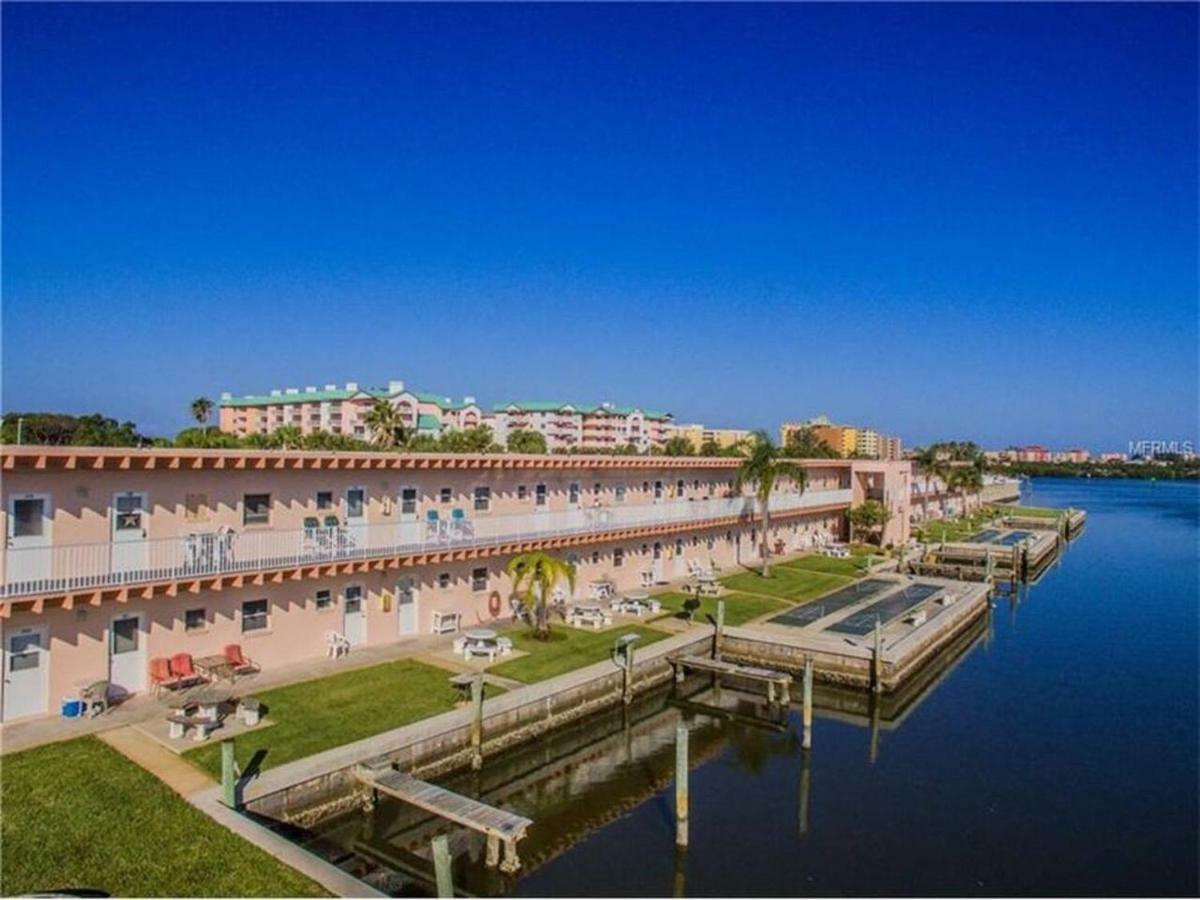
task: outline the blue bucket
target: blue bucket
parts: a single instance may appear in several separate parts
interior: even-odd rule
[[[82,716],[84,712],[84,704],[82,700],[75,698],[64,698],[61,704],[61,715],[65,718],[78,718]]]

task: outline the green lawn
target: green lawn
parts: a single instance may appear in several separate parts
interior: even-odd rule
[[[726,602],[725,611],[725,624],[732,626],[737,626],[764,615],[790,607],[792,603],[783,599],[739,593],[725,595],[720,598]],[[681,610],[685,601],[692,599],[690,595],[677,592],[670,592],[656,595],[655,599],[659,600],[664,610],[670,610],[670,614],[675,614]],[[692,621],[707,622],[706,616],[716,617],[716,602],[718,598],[704,597],[699,608],[693,612]]]
[[[835,558],[820,556],[807,556],[776,564],[782,567],[858,578],[865,574],[869,558],[865,555],[853,555],[849,558]]]
[[[639,647],[665,638],[665,633],[639,625],[621,625],[601,631],[585,630],[557,624],[552,627],[550,641],[538,641],[530,630],[523,629],[507,632],[515,648],[528,654],[490,667],[489,671],[497,675],[526,683],[534,683],[609,658],[616,638],[627,633],[636,633],[642,636]]]
[[[719,579],[731,591],[774,596],[796,603],[803,602],[830,591],[849,582],[850,578],[840,575],[806,570],[777,565],[772,567],[770,578],[763,578],[757,571],[746,571]]]
[[[4,850],[0,863],[0,893],[6,896],[43,891],[89,888],[117,896],[329,896],[321,887],[207,817],[150,774],[92,736],[5,755],[2,760],[0,839]]]
[[[1063,510],[1052,508],[1021,506],[1022,505],[993,504],[993,508],[998,512],[1007,515],[1053,518],[1056,518],[1065,511]]]
[[[458,693],[449,683],[450,672],[410,660],[400,660],[257,693],[274,725],[237,737],[237,760],[244,770],[261,751],[256,766],[260,771],[453,709]],[[185,758],[219,779],[221,766],[219,742],[213,742],[186,753]]]
[[[964,517],[932,521],[916,527],[922,540],[927,542],[946,541],[960,541],[965,540],[983,528],[988,527],[996,514],[986,509]]]

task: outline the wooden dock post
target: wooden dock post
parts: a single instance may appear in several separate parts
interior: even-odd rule
[[[235,743],[233,737],[221,740],[222,779],[223,801],[226,806],[232,809],[237,809],[237,775],[235,755]]]
[[[431,841],[435,873],[437,895],[440,899],[454,897],[451,868],[451,860],[447,837],[443,835],[437,835]]]
[[[803,728],[802,747],[806,751],[812,748],[813,690],[813,680],[814,676],[812,655],[806,655],[804,664],[803,685],[803,701],[802,716]]]
[[[623,703],[627,706],[631,704],[633,699],[634,648],[632,641],[625,645],[624,650],[625,655],[624,664],[622,697]]]
[[[679,724],[676,730],[676,764],[675,783],[676,829],[676,846],[686,847],[688,843],[688,730],[685,724]]]
[[[875,618],[874,635],[873,672],[872,686],[874,693],[880,693],[882,689],[883,661],[882,654],[882,627],[878,613]]]
[[[725,611],[725,601],[718,598],[716,608],[716,622],[714,635],[713,658],[719,660],[721,659],[724,627]]]
[[[484,688],[482,672],[476,672],[471,684],[472,705],[473,711],[470,734],[470,739],[472,750],[471,767],[475,770],[481,769],[483,761],[482,750],[483,711]]]

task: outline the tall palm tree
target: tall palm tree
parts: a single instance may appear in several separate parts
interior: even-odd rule
[[[213,409],[214,405],[212,400],[204,396],[200,396],[193,400],[190,407],[191,414],[200,426],[207,432],[209,418]]]
[[[404,442],[406,429],[403,419],[396,408],[385,399],[377,399],[368,412],[365,418],[365,423],[371,432],[373,442],[384,448],[392,448]]]
[[[575,590],[576,566],[539,551],[534,551],[513,556],[504,567],[513,582],[513,591],[523,599],[532,611],[535,637],[546,641],[550,636],[549,607],[553,591],[560,581],[566,581],[571,591]]]
[[[930,490],[931,480],[935,475],[941,463],[940,455],[935,446],[931,445],[918,453],[915,458],[924,476],[925,489],[922,495],[922,520],[928,520],[928,495]]]
[[[735,478],[735,490],[740,492],[745,484],[752,484],[759,502],[762,532],[762,577],[770,577],[769,549],[769,501],[776,482],[780,477],[790,477],[801,494],[807,486],[807,474],[803,466],[784,457],[784,450],[773,443],[768,434],[761,429],[754,432],[744,460]]]

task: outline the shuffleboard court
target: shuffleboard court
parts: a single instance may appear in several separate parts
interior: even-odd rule
[[[1002,533],[997,530],[993,529],[987,529],[969,538],[967,542],[974,543],[989,543],[994,541]]]
[[[859,636],[869,634],[874,628],[877,617],[883,626],[905,614],[909,610],[943,589],[941,585],[920,582],[904,587],[872,604],[863,610],[847,617],[825,629],[827,631]]]
[[[869,599],[887,590],[896,586],[897,582],[883,579],[867,579],[867,580],[846,586],[824,597],[793,608],[768,620],[771,623],[781,624],[796,627],[804,627],[819,619],[852,605]]]
[[[1031,533],[1027,531],[1013,531],[1005,535],[997,541],[995,543],[1011,546],[1024,540],[1029,537]]]

